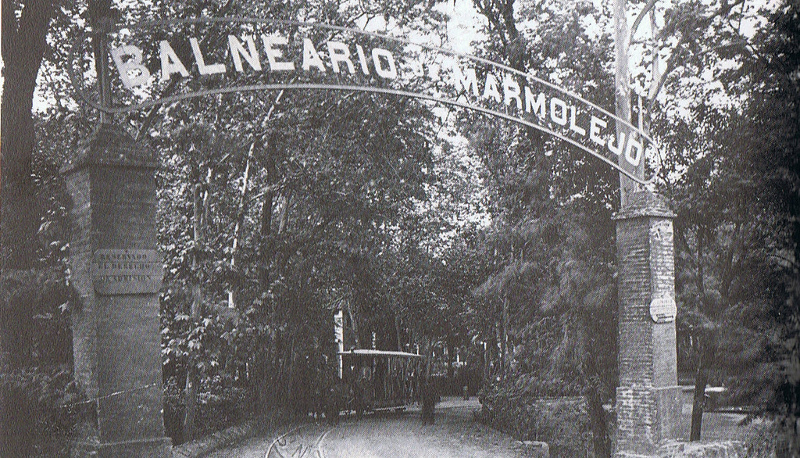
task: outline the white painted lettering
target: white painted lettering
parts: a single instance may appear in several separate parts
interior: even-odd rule
[[[244,38],[248,46],[248,50],[246,50],[236,36],[232,35],[228,35],[229,47],[236,71],[243,72],[243,67],[241,58],[243,57],[254,70],[258,71],[262,70],[258,53],[253,40],[251,36],[245,36]]]
[[[539,118],[545,118],[546,114],[546,110],[545,97],[543,93],[539,93],[535,100],[532,92],[526,85],[524,89],[525,95],[525,108],[526,112],[532,112],[536,114]]]
[[[350,57],[350,51],[346,44],[335,41],[328,41],[327,44],[331,66],[335,74],[340,72],[339,63],[345,63],[350,74],[355,74],[355,69]]]
[[[305,71],[309,71],[310,67],[314,66],[318,68],[322,73],[326,72],[323,62],[313,44],[309,38],[305,38],[303,42],[303,56],[302,67]]]
[[[160,81],[168,81],[173,73],[179,73],[184,77],[188,77],[189,73],[167,40],[163,40],[159,42],[160,48],[161,72]]]
[[[226,71],[225,65],[221,63],[211,64],[205,64],[205,61],[197,39],[193,37],[190,40],[190,44],[194,55],[198,70],[201,75],[205,75],[225,73]]]
[[[560,99],[553,97],[550,101],[550,117],[552,121],[560,125],[564,126],[567,124],[568,108],[565,102]]]
[[[125,88],[129,89],[146,84],[151,75],[148,69],[142,63],[142,52],[140,48],[132,45],[125,45],[111,50],[111,54],[114,62],[120,75],[121,80]]]
[[[581,127],[576,125],[576,113],[577,109],[573,106],[570,106],[570,130],[571,130],[582,136],[586,136],[586,130]]]
[[[625,132],[619,132],[618,142],[616,146],[614,144],[614,137],[610,138],[608,142],[608,149],[612,151],[616,155],[618,156],[622,154],[623,148],[625,144],[626,136]]]
[[[493,98],[497,103],[501,103],[501,97],[497,85],[497,80],[495,76],[491,73],[487,73],[485,81],[484,90],[482,97],[485,99]]]
[[[286,37],[276,36],[268,36],[262,33],[262,40],[265,52],[271,71],[291,71],[295,70],[295,66],[294,62],[288,61],[279,61],[279,59],[283,58],[283,51],[280,49],[276,49],[275,46],[284,46],[288,44],[288,40]]]
[[[522,102],[520,97],[521,91],[519,84],[511,77],[506,77],[503,81],[504,102],[506,106],[510,105],[512,100],[516,100],[516,105],[518,110],[522,110]]]
[[[633,135],[630,135],[626,146],[625,153],[625,157],[627,161],[634,167],[638,166],[641,160],[643,149],[642,144],[635,139]],[[633,155],[633,150],[635,150],[635,155]]]
[[[607,127],[607,122],[592,115],[590,122],[590,128],[589,132],[590,138],[593,142],[601,146],[605,146],[605,142],[602,137],[600,129]]]
[[[372,51],[372,56],[373,64],[378,75],[384,78],[391,79],[395,79],[397,76],[396,65],[392,54],[387,50],[380,48],[374,48]],[[386,60],[387,67],[383,68],[382,61]]]
[[[369,75],[369,71],[366,57],[363,48],[357,44],[356,47],[359,62],[361,70],[364,75]]]
[[[471,87],[474,96],[479,97],[479,91],[477,83],[475,68],[469,68],[463,73],[457,63],[453,67],[455,85],[457,90],[461,90],[469,92]]]

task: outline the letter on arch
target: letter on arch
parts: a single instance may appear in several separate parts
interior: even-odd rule
[[[560,125],[564,126],[567,124],[568,110],[567,104],[562,100],[554,97],[550,99],[550,117],[552,121]]]
[[[190,42],[199,72],[202,75],[225,73],[226,69],[224,64],[220,63],[212,64],[206,64],[200,48],[198,40],[195,37],[190,38]]]
[[[478,89],[476,73],[474,68],[469,68],[463,73],[456,62],[453,66],[454,78],[455,85],[457,90],[461,88],[468,93],[472,87],[472,92],[475,98],[479,96],[479,89]]]
[[[350,50],[345,43],[334,41],[328,41],[327,44],[331,66],[335,74],[340,72],[339,65],[342,62],[346,64],[349,73],[351,74],[355,73],[355,68],[350,58]]]
[[[540,118],[545,118],[546,114],[546,108],[545,97],[543,93],[539,93],[537,97],[534,100],[534,96],[531,90],[526,86],[524,87],[525,99],[525,111],[534,113]]]
[[[248,50],[245,50],[243,46],[239,41],[237,37],[233,35],[228,35],[229,47],[236,71],[243,72],[243,67],[241,58],[243,57],[254,70],[258,71],[262,70],[258,53],[256,49],[255,44],[252,37],[246,36],[245,40],[248,46]]]
[[[625,151],[625,155],[626,161],[634,167],[638,166],[642,158],[643,148],[641,143],[635,139],[633,135],[630,135],[626,147]],[[635,148],[635,156],[633,151]]]
[[[487,73],[486,76],[484,88],[483,98],[486,99],[493,98],[497,103],[501,103],[501,97],[497,85],[497,80],[495,76],[491,73]]]
[[[380,48],[374,48],[372,51],[373,64],[378,75],[384,78],[390,79],[394,79],[397,77],[397,73],[394,59],[392,54],[387,50]],[[381,56],[385,59],[387,64],[386,68],[383,68]]]
[[[313,66],[318,68],[322,73],[326,72],[324,64],[313,44],[309,38],[305,38],[303,42],[303,57],[302,66],[303,70],[308,71]]]
[[[147,68],[142,63],[142,51],[138,47],[131,45],[125,45],[111,50],[111,55],[119,73],[122,82],[126,89],[133,89],[134,87],[143,85],[147,82],[151,75]],[[126,61],[125,57],[129,57]]]
[[[284,46],[288,44],[288,40],[287,37],[262,35],[262,40],[269,64],[272,71],[293,71],[295,68],[294,62],[288,61],[279,61],[277,60],[283,57],[283,51],[272,46]]]
[[[189,73],[167,40],[163,40],[159,42],[160,49],[161,71],[160,81],[168,81],[173,73],[179,73],[184,77],[188,77]]]
[[[508,106],[511,104],[512,100],[516,100],[516,105],[518,110],[522,110],[522,101],[520,97],[521,93],[521,89],[519,84],[510,76],[506,76],[503,80],[504,104]]]

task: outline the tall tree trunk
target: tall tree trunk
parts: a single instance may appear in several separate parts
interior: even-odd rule
[[[585,388],[585,395],[587,399],[590,423],[593,438],[594,458],[607,458],[611,456],[612,452],[611,440],[608,421],[608,415],[603,406],[603,396],[607,389],[603,381],[599,362],[600,356],[597,354],[603,351],[598,349],[594,342],[588,336],[598,328],[594,322],[596,318],[593,313],[581,313],[580,318],[583,329],[588,331],[579,333],[579,343],[583,350],[584,357],[583,362],[579,367]]]
[[[270,392],[272,395],[270,405],[276,408],[283,408],[281,401],[285,398],[285,388],[284,375],[286,368],[285,346],[286,344],[284,335],[281,333],[276,335],[274,348],[272,351],[273,354],[272,363],[274,371],[272,376],[273,388]]]
[[[360,342],[359,332],[359,328],[357,324],[356,316],[353,305],[349,300],[344,302],[347,313],[350,319],[351,327],[351,331],[354,338],[355,348],[362,348]]]
[[[272,226],[272,218],[274,198],[274,192],[268,190],[263,197],[261,212],[261,218],[258,271],[258,279],[261,292],[265,293],[269,290],[270,282],[270,268],[273,255]],[[256,413],[264,413],[267,401],[267,394],[272,381],[268,379],[267,374],[273,372],[268,370],[267,366],[270,362],[270,347],[274,347],[274,342],[269,342],[269,334],[257,334],[256,346],[253,350],[252,364],[255,377],[247,381],[249,386],[253,388],[256,400]],[[269,187],[275,175],[274,170],[270,165],[272,159],[268,151],[267,166],[267,186]],[[271,326],[274,318],[274,303],[269,303],[270,310],[264,310],[264,317]]]
[[[490,364],[491,360],[490,355],[490,347],[487,342],[483,342],[483,366],[484,364],[483,371],[483,386],[488,386],[490,383]]]
[[[270,267],[274,252],[272,216],[274,205],[275,192],[274,184],[277,173],[274,167],[274,159],[271,154],[274,147],[271,141],[267,145],[268,156],[267,161],[268,184],[263,196],[261,219],[260,238],[261,262],[258,270],[259,282],[264,291],[269,287]],[[234,270],[238,262],[238,255],[243,235],[244,221],[250,199],[248,198],[249,192],[249,181],[250,171],[255,145],[255,141],[250,147],[247,158],[236,219],[230,266]],[[288,209],[291,199],[291,191],[286,198],[286,204],[283,209],[277,233],[282,234],[286,227],[288,219]],[[229,307],[235,308],[236,301],[234,292],[232,287],[228,292]],[[277,99],[268,112],[267,119],[268,121],[277,103]],[[283,90],[278,97],[282,96]]]
[[[447,343],[447,347],[448,355],[447,359],[448,363],[447,370],[447,377],[451,385],[453,384],[454,366],[453,368],[454,356],[455,351],[449,336],[446,341]]]
[[[0,170],[0,208],[1,212],[0,237],[3,270],[12,269],[31,269],[36,260],[39,215],[33,178],[32,159],[35,146],[35,135],[32,111],[32,104],[37,75],[46,49],[46,36],[55,5],[53,1],[26,1],[18,20],[14,6],[15,2],[2,1],[2,36],[1,40],[4,82],[0,110],[0,143],[1,147]]]
[[[600,392],[599,380],[592,377],[587,385],[586,391],[590,422],[593,439],[594,456],[597,458],[606,458],[611,456],[611,442],[608,436],[608,429],[607,416],[602,404],[602,398]]]
[[[246,161],[245,168],[243,175],[243,180],[237,212],[234,231],[234,235],[231,252],[230,266],[233,271],[236,268],[239,249],[244,230],[244,221],[248,206],[248,197],[249,185],[250,167],[256,142],[252,142],[249,149]],[[236,308],[235,295],[235,287],[231,287],[228,291],[228,308]]]
[[[397,349],[398,351],[402,351],[404,350],[402,345],[401,334],[401,322],[400,318],[399,313],[395,315],[395,328],[397,345]]]
[[[270,278],[270,268],[272,260],[274,247],[272,236],[273,229],[272,218],[275,195],[274,185],[278,182],[278,176],[275,163],[275,156],[277,151],[276,144],[276,136],[274,133],[267,137],[264,146],[267,180],[267,188],[263,195],[261,214],[260,241],[259,250],[260,248],[259,277],[259,281],[262,291],[266,292],[269,286]],[[276,97],[267,113],[266,121],[269,122],[274,111],[285,91],[281,90]]]
[[[502,376],[504,381],[505,381],[507,370],[507,366],[509,363],[509,340],[508,336],[509,318],[509,304],[508,297],[504,296],[503,302],[502,319]]]
[[[616,116],[627,123],[631,122],[631,99],[630,80],[628,63],[629,41],[629,33],[626,12],[626,0],[614,0],[613,11],[615,30],[615,112]],[[620,174],[620,207],[626,207],[632,193],[638,189],[638,184],[627,176]],[[644,160],[641,159],[639,167],[634,167],[627,163],[625,155],[621,154],[618,160],[619,166],[640,178],[644,177]],[[631,133],[631,129],[623,122],[617,121],[616,130],[618,138],[622,135],[628,137]]]
[[[495,374],[500,376],[501,380],[504,380],[505,356],[503,335],[502,324],[502,318],[495,321],[496,347],[499,349],[498,354],[498,367],[495,368]]]
[[[705,232],[702,225],[699,225],[697,231],[697,266],[696,285],[699,295],[700,305],[702,306],[701,311],[705,312],[705,297],[706,295],[704,281],[704,250],[705,246],[704,242],[705,238]]]
[[[274,156],[275,148],[274,142],[271,138],[265,146],[266,159],[267,190],[263,196],[261,215],[260,242],[259,281],[262,291],[266,292],[269,287],[270,279],[270,267],[272,263],[272,258],[274,254],[273,230],[272,219],[274,208],[275,192],[273,187],[277,180],[277,172],[275,166]]]
[[[266,293],[270,287],[274,250],[273,218],[275,198],[274,186],[278,179],[275,164],[276,147],[274,138],[268,138],[264,147],[265,152],[267,189],[264,193],[262,198],[258,269],[258,279],[261,292]],[[268,393],[275,392],[269,388],[275,386],[274,378],[278,354],[275,350],[275,339],[270,338],[269,334],[259,336],[253,352],[253,362],[255,378],[248,381],[248,385],[253,387],[256,395],[256,413],[263,413],[268,402],[274,406],[274,399],[268,400]],[[270,326],[275,325],[275,303],[270,301],[268,310],[264,310],[264,316]],[[273,370],[268,369],[271,364]]]
[[[712,336],[706,335],[701,342],[701,349],[695,382],[692,415],[691,420],[690,441],[697,441],[701,440],[702,419],[705,401],[705,391],[708,380],[708,371],[711,361],[713,349],[713,340]]]
[[[286,380],[286,392],[285,405],[291,408],[295,405],[294,392],[295,354],[296,334],[293,333],[288,356],[288,374]]]
[[[36,264],[38,244],[39,209],[33,176],[33,154],[35,146],[35,136],[32,105],[37,76],[46,48],[46,37],[54,6],[52,1],[26,1],[18,20],[15,9],[15,2],[3,0],[2,5],[0,42],[3,64],[3,82],[2,101],[0,105],[0,272],[31,269]],[[17,321],[14,315],[28,314],[27,310],[15,309],[4,311],[12,316],[0,318],[0,368],[8,364],[15,368],[25,364],[27,358],[17,354],[16,349],[10,338],[16,330],[7,328],[9,323]],[[20,444],[19,454],[25,454],[25,444]]]
[[[293,191],[290,189],[284,197],[284,203],[283,207],[281,211],[281,215],[279,223],[278,232],[279,234],[283,234],[287,228],[291,204],[292,206]]]
[[[195,249],[192,260],[192,267],[193,275],[191,288],[192,294],[191,314],[192,322],[196,325],[201,318],[202,313],[203,295],[201,285],[200,253],[204,250],[204,240],[205,226],[207,219],[207,207],[208,194],[202,183],[196,183],[193,192],[193,207],[194,229],[193,234]],[[186,406],[183,424],[184,440],[191,441],[194,437],[194,426],[196,413],[197,393],[199,378],[195,362],[190,359],[187,371],[185,387]]]

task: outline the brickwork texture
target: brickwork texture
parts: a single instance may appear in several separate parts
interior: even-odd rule
[[[159,322],[158,293],[102,295],[96,293],[92,279],[93,252],[100,249],[156,249],[156,213],[155,165],[152,153],[136,144],[125,132],[106,125],[99,128],[79,153],[75,162],[67,166],[63,171],[72,200],[72,232],[70,246],[70,279],[81,300],[73,310],[73,340],[75,377],[90,399],[96,399],[97,419],[95,424],[85,425],[82,436],[74,443],[72,456],[155,457],[171,456],[171,442],[164,435]]]
[[[672,214],[664,200],[648,191],[634,194],[628,206],[616,215],[617,227],[617,253],[619,268],[619,351],[618,355],[619,383],[616,394],[617,429],[616,434],[616,456],[622,456],[634,454],[653,455],[661,443],[673,437],[678,414],[677,361],[675,327],[674,319],[658,323],[651,317],[650,306],[654,298],[675,298]]]

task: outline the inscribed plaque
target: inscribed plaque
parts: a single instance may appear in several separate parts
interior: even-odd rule
[[[650,304],[650,314],[652,319],[657,323],[667,323],[675,320],[677,313],[677,307],[675,299],[670,296],[661,296],[653,299]]]
[[[92,264],[92,276],[95,293],[102,295],[133,294],[156,293],[160,289],[162,277],[162,265],[156,250],[140,249],[99,249],[94,252]]]

